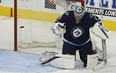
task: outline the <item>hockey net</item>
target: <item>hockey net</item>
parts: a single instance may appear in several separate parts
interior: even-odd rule
[[[18,44],[17,42],[18,48],[22,49],[20,48],[27,48],[44,47],[57,47],[61,44],[62,46],[61,40],[57,39],[54,34],[53,34],[51,30],[51,26],[54,24],[55,18],[54,14],[53,12],[53,16],[52,13],[50,13],[53,8],[53,11],[56,12],[55,10],[57,5],[53,4],[52,4],[47,0],[17,0],[17,30]],[[80,1],[80,0],[79,1],[83,6],[84,1]],[[79,0],[73,0],[77,2]],[[48,17],[48,14],[50,14],[50,17]],[[51,20],[53,21],[48,21]],[[43,2],[43,6],[42,4]],[[44,9],[45,8],[47,9]]]

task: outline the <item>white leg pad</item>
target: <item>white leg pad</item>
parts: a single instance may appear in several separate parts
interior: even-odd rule
[[[75,57],[71,55],[56,55],[61,57],[56,59],[52,61],[51,62],[51,66],[58,67],[59,68],[70,69],[74,69],[75,67]]]
[[[98,59],[97,54],[93,54],[95,55],[88,55],[87,58],[87,68],[92,68],[96,66],[97,66],[98,62]]]

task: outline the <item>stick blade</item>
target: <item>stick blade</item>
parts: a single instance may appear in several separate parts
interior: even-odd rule
[[[103,60],[102,62],[98,64],[98,65],[91,69],[93,69],[93,71],[97,71],[103,68],[105,64]]]

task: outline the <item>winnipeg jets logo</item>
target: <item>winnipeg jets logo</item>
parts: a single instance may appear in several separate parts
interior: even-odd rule
[[[81,7],[77,7],[75,11],[75,12],[79,14],[83,13],[83,8]]]
[[[79,27],[75,27],[72,31],[73,38],[77,38],[81,36],[83,32],[83,29]]]

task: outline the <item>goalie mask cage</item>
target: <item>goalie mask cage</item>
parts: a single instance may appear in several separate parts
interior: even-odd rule
[[[29,48],[42,47],[55,47],[59,46],[58,43],[60,43],[58,39],[56,39],[54,34],[52,33],[51,28],[52,24],[54,24],[52,20],[52,22],[47,22],[47,19],[49,19],[53,20],[54,16],[54,14],[49,17],[47,17],[46,16],[47,13],[43,8],[49,8],[48,10],[52,9],[56,9],[56,5],[54,4],[49,3],[48,0],[14,0],[14,51],[17,51],[19,49]],[[84,1],[82,0],[75,0],[73,1],[77,1],[81,2],[82,5],[84,5]],[[46,22],[41,21],[45,18],[46,17],[46,18]],[[38,4],[43,3],[44,5],[43,7],[40,5]],[[45,15],[44,13],[45,11]]]

